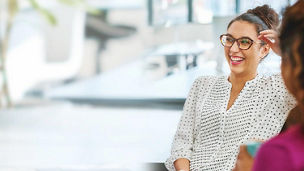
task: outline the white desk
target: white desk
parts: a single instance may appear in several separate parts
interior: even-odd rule
[[[20,108],[0,111],[0,170],[21,171],[32,171],[36,170],[49,171],[69,171],[73,170],[86,171],[92,170],[105,171],[149,171],[147,170],[138,170],[134,167],[140,163],[155,163],[164,162],[169,155],[172,141],[181,113],[181,110],[165,110],[130,108],[101,108],[86,106],[72,105],[63,103],[45,105]]]
[[[185,70],[189,69],[192,65],[192,67],[196,67],[197,65],[197,60],[198,56],[202,54],[208,50],[212,49],[214,46],[213,42],[206,42],[198,40],[197,41],[185,42],[178,42],[162,45],[156,48],[149,56],[165,56],[167,61],[167,62],[172,61],[176,61],[178,64],[180,69]],[[192,59],[189,61],[190,56]],[[183,59],[180,58],[185,58]]]
[[[175,74],[157,81],[148,81],[142,70],[142,61],[138,61],[124,66],[113,71],[96,76],[86,80],[78,81],[49,90],[45,92],[45,98],[67,100],[82,102],[104,103],[106,101],[118,102],[119,101],[144,102],[142,101],[163,103],[167,102],[172,103],[178,103],[182,106],[188,94],[190,87],[196,78],[202,75],[216,75],[215,63],[206,63],[206,66],[201,68],[195,68]]]

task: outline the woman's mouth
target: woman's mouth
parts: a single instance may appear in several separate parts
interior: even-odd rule
[[[238,65],[242,63],[245,59],[245,58],[237,56],[231,56],[230,59],[230,63],[233,65]]]

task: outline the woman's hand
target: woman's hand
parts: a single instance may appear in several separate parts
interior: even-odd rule
[[[263,30],[265,31],[261,31],[259,37],[258,35],[258,39],[265,41],[277,55],[281,56],[281,51],[279,45],[279,40],[278,33],[274,30]]]
[[[188,159],[184,158],[180,158],[178,159],[174,162],[174,166],[177,171],[189,171],[190,169],[190,161]]]
[[[240,151],[238,155],[235,167],[232,171],[251,171],[253,167],[254,160],[248,152],[246,146],[247,145],[241,145],[240,147]]]

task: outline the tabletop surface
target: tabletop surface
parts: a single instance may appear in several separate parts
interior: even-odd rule
[[[177,73],[159,80],[153,81],[148,79],[142,69],[142,61],[136,61],[112,71],[95,76],[91,78],[74,82],[51,89],[45,92],[45,98],[56,99],[83,100],[91,101],[114,100],[144,101],[175,102],[183,103],[184,102],[195,79],[202,75],[216,75],[216,72],[213,67],[194,68],[186,71],[179,72]]]
[[[154,109],[107,107],[93,107],[86,105],[75,105],[63,102],[58,102],[54,104],[45,104],[37,106],[16,107],[15,109],[5,110],[0,110],[0,171],[4,168],[16,168],[19,171],[28,171],[32,168],[51,171],[74,170],[84,170],[105,171],[101,169],[113,169],[121,169],[127,171],[135,171],[136,164],[141,163],[157,163],[164,162],[169,155],[172,141],[181,112],[181,110],[172,110]],[[15,171],[11,169],[6,170]]]

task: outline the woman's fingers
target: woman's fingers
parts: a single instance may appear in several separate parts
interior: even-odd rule
[[[259,37],[262,36],[270,37],[276,39],[278,38],[278,33],[276,31],[272,30],[263,30],[265,31],[261,31],[259,34]]]
[[[278,33],[276,31],[272,30],[265,30],[263,31],[262,31],[258,34],[260,34],[259,37],[268,37],[266,38],[275,39],[273,40],[278,41]]]
[[[279,47],[279,42],[278,33],[274,30],[264,30],[259,33],[258,39],[265,41],[271,48],[276,54],[280,56],[281,54]]]
[[[273,34],[277,36],[279,34],[274,30],[264,30],[259,33],[260,35],[269,34]]]
[[[279,40],[278,39],[277,34],[272,33],[268,33],[266,34],[262,34],[258,36],[258,38],[266,41],[267,40],[268,40],[272,43],[276,43],[274,42]]]
[[[274,36],[270,35],[263,35],[265,36],[261,36],[259,39],[263,40],[270,44],[273,44],[277,42],[276,38]]]
[[[262,40],[268,43],[268,44],[272,44],[275,43],[275,39],[271,38],[273,37],[264,36],[260,36],[258,37],[261,41]]]
[[[245,145],[241,145],[240,148],[239,156],[237,157],[242,158],[252,158],[248,152],[247,150],[247,146]]]
[[[246,145],[242,145],[241,144],[240,149],[235,166],[233,170],[231,171],[251,171],[253,166],[253,159],[250,155],[247,150],[247,146]]]

